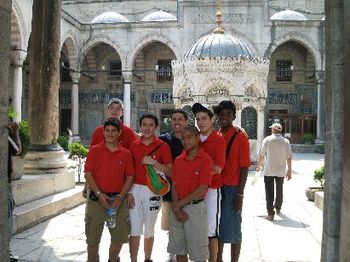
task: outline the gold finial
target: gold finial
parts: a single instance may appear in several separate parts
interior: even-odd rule
[[[222,34],[224,33],[224,29],[221,26],[223,22],[222,19],[221,5],[221,1],[220,0],[216,0],[216,19],[215,21],[217,25],[217,27],[214,31],[214,33],[218,34]]]

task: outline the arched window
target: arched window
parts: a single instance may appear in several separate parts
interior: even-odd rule
[[[248,134],[249,135],[249,139],[257,139],[257,114],[256,110],[252,107],[247,107],[242,110],[241,122],[242,120],[242,128],[244,128]]]

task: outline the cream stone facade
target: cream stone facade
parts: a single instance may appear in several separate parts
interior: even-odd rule
[[[323,84],[324,60],[324,12],[323,1],[282,1],[253,0],[221,1],[225,34],[235,37],[251,51],[255,60],[248,60],[243,57],[214,58],[214,63],[210,62],[210,58],[196,59],[185,57],[187,51],[202,37],[211,33],[215,27],[216,1],[202,1],[170,0],[164,1],[67,1],[62,1],[61,34],[61,46],[60,132],[69,128],[87,144],[94,129],[105,117],[105,107],[110,97],[119,97],[125,101],[124,121],[137,131],[139,116],[145,112],[155,112],[161,120],[161,132],[166,131],[168,118],[175,107],[190,106],[195,100],[214,104],[223,99],[231,99],[236,102],[238,110],[236,123],[245,127],[254,140],[259,141],[268,131],[269,123],[279,120],[293,143],[301,143],[303,133],[312,133],[319,141],[323,141],[324,88]],[[27,118],[29,61],[24,59],[30,50],[28,41],[31,29],[31,0],[14,0],[13,5],[11,46],[17,61],[12,62],[13,88],[12,101],[16,110],[20,111],[19,118]],[[186,76],[182,73],[181,62],[186,60]],[[24,64],[24,72],[21,78],[18,67]],[[194,72],[201,69],[205,76]]]

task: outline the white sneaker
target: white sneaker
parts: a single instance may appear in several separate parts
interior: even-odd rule
[[[168,259],[167,262],[176,262],[176,255],[174,254],[169,253],[168,255]]]

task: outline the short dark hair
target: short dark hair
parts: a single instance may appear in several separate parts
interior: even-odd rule
[[[172,113],[172,117],[175,113],[179,113],[183,115],[186,121],[187,119],[188,121],[188,115],[186,111],[182,109],[175,109]]]
[[[119,130],[121,129],[121,124],[119,120],[110,118],[106,120],[105,120],[104,124],[104,128],[109,125],[113,125],[114,126]]]
[[[186,132],[190,132],[196,136],[199,136],[200,134],[200,132],[196,126],[190,125],[186,127],[185,127],[183,131],[183,133]]]
[[[139,123],[141,126],[143,119],[147,118],[152,119],[153,119],[155,123],[156,127],[158,127],[159,121],[156,115],[152,113],[147,113],[143,114],[140,118]]]
[[[219,105],[214,108],[214,110],[215,114],[219,114],[222,110],[227,109],[232,110],[234,115],[235,113],[236,115],[236,107],[234,103],[232,101],[228,100],[224,100],[220,102]]]

